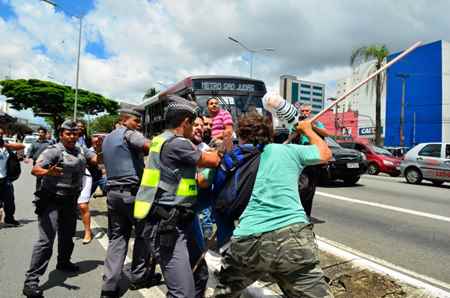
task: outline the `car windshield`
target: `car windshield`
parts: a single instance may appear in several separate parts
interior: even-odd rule
[[[30,136],[26,136],[23,141],[23,143],[33,143],[37,138],[38,137]]]
[[[393,154],[387,150],[383,148],[375,146],[372,145],[371,148],[375,153],[391,157],[393,157]]]
[[[341,148],[341,146],[333,139],[329,137],[326,137],[325,140],[328,146],[330,147],[337,148]]]

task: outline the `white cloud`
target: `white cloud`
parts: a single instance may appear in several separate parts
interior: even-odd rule
[[[450,38],[450,21],[443,15],[449,5],[444,1],[435,1],[432,6],[426,0],[408,1],[332,1],[261,1],[257,0],[239,1],[183,1],[165,0],[159,1],[133,0],[127,1],[97,0],[95,6],[84,19],[83,42],[102,40],[110,57],[101,59],[83,51],[81,58],[80,87],[101,93],[112,98],[139,102],[146,89],[153,87],[160,88],[157,81],[174,82],[188,75],[205,74],[230,74],[248,76],[249,68],[242,48],[228,40],[227,36],[233,36],[253,48],[276,48],[275,53],[259,53],[254,60],[254,77],[264,80],[269,89],[277,90],[280,74],[293,74],[303,79],[320,81],[327,84],[327,96],[334,95],[335,81],[349,73],[348,59],[353,48],[375,42],[386,43],[390,49],[397,51],[420,39],[427,41]],[[49,75],[74,86],[75,78],[75,61],[77,45],[77,20],[55,12],[51,6],[38,1],[12,0],[12,4],[17,17],[7,22],[0,18],[0,76],[7,74],[11,64],[13,77],[32,77],[46,79]],[[47,54],[32,49],[42,44],[48,49]]]

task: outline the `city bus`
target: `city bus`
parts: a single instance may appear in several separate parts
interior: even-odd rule
[[[222,108],[228,110],[235,121],[241,114],[252,111],[263,113],[263,109],[261,100],[266,92],[266,87],[263,81],[249,78],[233,76],[206,75],[204,76],[192,76],[188,77],[160,92],[154,96],[143,101],[138,108],[143,114],[143,129],[146,136],[151,137],[162,132],[165,128],[164,110],[167,104],[167,95],[177,95],[186,99],[197,102],[203,114],[207,113],[206,103],[207,99],[213,96],[218,98]]]

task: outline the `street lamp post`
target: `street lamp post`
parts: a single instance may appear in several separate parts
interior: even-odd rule
[[[78,18],[79,22],[78,43],[77,57],[76,68],[76,76],[75,91],[74,112],[73,116],[74,120],[75,122],[77,118],[77,107],[78,97],[79,81],[80,59],[81,48],[82,28],[82,18],[84,18],[80,15],[73,14],[65,9],[60,5],[50,0],[41,0],[41,1],[58,8],[77,18]]]
[[[228,39],[235,43],[236,43],[250,53],[250,78],[254,77],[253,76],[253,66],[254,54],[260,52],[265,52],[263,51],[272,52],[276,50],[272,48],[255,49],[251,49],[246,46],[241,42],[238,40],[234,38],[229,36]]]
[[[404,128],[405,108],[405,104],[406,84],[406,80],[410,77],[408,74],[404,73],[397,73],[396,76],[400,78],[402,81],[402,91],[401,102],[400,121],[400,130],[399,134],[400,140],[400,146],[404,146]]]

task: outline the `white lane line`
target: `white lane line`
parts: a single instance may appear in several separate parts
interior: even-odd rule
[[[353,249],[341,244],[322,237],[316,236],[317,242],[320,250],[327,252],[332,255],[340,257],[345,260],[352,261],[352,264],[364,268],[377,272],[383,275],[387,275],[402,282],[410,285],[416,288],[420,288],[436,297],[445,298],[450,298],[450,284],[425,276],[393,264],[383,260],[363,253],[357,250]]]
[[[439,215],[423,212],[392,206],[379,203],[370,202],[361,200],[353,199],[348,197],[337,195],[316,191],[316,194],[322,196],[331,198],[343,201],[370,206],[398,212],[414,215],[431,219],[443,221],[450,222],[450,217],[447,217]]]
[[[151,287],[153,288],[148,288],[137,290],[145,297],[165,298],[166,296],[164,292],[158,287]],[[108,238],[106,233],[104,233],[100,238],[96,238],[104,249],[107,250],[108,244]],[[91,220],[91,224],[92,228],[97,229],[102,229],[96,222],[92,217]],[[131,263],[131,259],[127,256],[126,256],[125,264]]]

